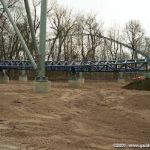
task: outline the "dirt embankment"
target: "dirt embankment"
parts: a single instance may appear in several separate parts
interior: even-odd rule
[[[18,150],[16,149],[25,150],[109,150],[114,149],[112,145],[114,143],[127,143],[125,144],[134,143],[150,143],[150,92],[146,91],[140,91],[121,89],[123,85],[113,82],[101,82],[103,81],[94,82],[86,81],[86,84],[81,89],[69,89],[67,83],[63,82],[53,82],[49,93],[45,94],[36,94],[32,92],[33,83],[29,82],[28,84],[24,84],[12,81],[10,84],[1,84],[0,87],[0,150]]]
[[[125,89],[129,89],[133,90],[131,89],[136,90],[141,90],[150,91],[150,79],[147,79],[143,80],[138,80],[132,81],[132,82],[128,84],[123,87]]]

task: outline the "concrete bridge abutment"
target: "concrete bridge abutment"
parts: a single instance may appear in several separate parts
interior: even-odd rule
[[[1,84],[5,84],[9,83],[9,78],[5,71],[6,70],[1,70],[0,73],[0,82]]]
[[[118,75],[118,80],[116,80],[120,83],[124,83],[125,81],[124,77],[124,73],[123,72],[119,72]]]
[[[73,73],[73,74],[69,80],[68,79],[68,84],[70,88],[79,88],[84,85],[85,81],[84,76],[83,78],[83,74],[81,71],[79,74],[79,77],[77,77],[76,73]]]
[[[21,74],[19,77],[19,81],[22,82],[27,82],[28,80],[27,74],[25,70],[23,70],[22,69]]]

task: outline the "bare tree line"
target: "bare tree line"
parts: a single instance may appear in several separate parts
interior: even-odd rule
[[[90,14],[91,15],[75,14],[67,8],[60,7],[57,3],[50,3],[48,7],[48,13],[47,11],[48,19],[47,41],[46,58],[48,60],[57,60],[55,61],[64,60],[105,60],[128,59],[137,59],[142,57],[136,52],[136,49],[140,50],[150,57],[150,38],[145,36],[144,30],[141,25],[139,21],[135,20],[131,20],[124,25],[124,29],[120,29],[116,26],[111,28],[106,31],[103,21],[98,21],[96,15]],[[0,59],[22,59],[23,53],[21,44],[8,19],[1,5],[0,6]],[[24,7],[23,0],[7,0],[7,3],[10,10],[16,23],[22,34],[33,56],[35,55],[34,47],[33,46],[29,28],[28,21]],[[35,32],[38,40],[39,30],[40,25],[39,14],[40,1],[32,0],[32,15],[34,27]],[[128,49],[118,43],[98,37],[97,35],[104,35],[108,37],[108,38],[128,44],[133,50]]]

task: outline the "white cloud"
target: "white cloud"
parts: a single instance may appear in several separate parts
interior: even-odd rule
[[[58,0],[58,3],[61,5],[68,6],[66,7],[72,8],[77,12],[88,13],[92,12],[92,11],[98,15],[98,18],[102,18],[104,21],[106,26],[111,26],[111,24],[116,23],[122,25],[127,22],[131,19],[135,19],[140,21],[143,27],[144,28],[145,28],[147,34],[150,35],[150,19],[149,15],[150,11],[149,6],[150,8],[150,0]]]

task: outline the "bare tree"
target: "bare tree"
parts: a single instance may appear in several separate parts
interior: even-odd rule
[[[144,53],[149,57],[150,57],[150,38],[149,37],[145,37],[144,40],[144,44],[142,45],[144,45],[142,49],[143,49]]]
[[[98,24],[97,18],[96,20],[96,15],[92,15],[84,16],[79,15],[77,18],[77,22],[76,31],[78,42],[76,44],[78,45],[81,52],[82,59],[85,60],[89,59],[90,60],[95,60],[96,58],[96,51],[98,47],[101,44],[102,40],[97,36],[101,34],[102,34],[103,30],[103,23],[101,20]]]
[[[119,44],[119,42],[114,42],[114,40],[116,41],[120,41],[121,43],[122,39],[122,33],[119,28],[118,26],[113,26],[109,29],[107,37],[110,39],[114,39],[109,41],[108,40],[106,41],[105,39],[104,43],[105,41],[105,49],[107,52],[107,59],[112,60],[122,59],[124,54],[122,45]]]
[[[144,36],[144,32],[141,25],[139,21],[135,20],[132,20],[128,22],[125,27],[125,32],[126,40],[127,44],[131,46],[133,51],[131,51],[132,59],[138,59],[138,55],[136,51],[136,49],[140,49],[142,45]]]
[[[0,54],[1,59],[7,59],[9,58],[10,50],[10,46],[11,48],[12,44],[9,43],[12,42],[11,36],[10,36],[12,32],[10,31],[12,31],[12,27],[9,24],[9,20],[8,22],[7,15],[6,16],[5,11],[2,6],[0,2],[0,34],[1,32],[0,37],[0,50],[1,54],[0,52],[1,56]],[[8,0],[7,2],[7,6],[10,10],[13,13],[11,14],[15,14],[16,10],[17,9],[15,9],[18,3],[18,0]],[[14,17],[16,19],[17,17],[18,16]]]
[[[53,41],[52,39],[51,47],[50,51],[48,55],[48,59],[50,58],[50,54],[51,55],[55,56],[51,53],[54,53],[54,46],[57,45],[57,53],[56,60],[59,61],[63,55],[66,55],[67,49],[67,42],[64,40],[72,40],[70,39],[69,38],[69,34],[72,34],[72,31],[76,23],[76,20],[72,18],[72,16],[71,11],[64,8],[55,7],[51,16],[49,19],[50,19],[51,26],[50,28],[52,29],[52,33],[54,36]],[[62,51],[63,50],[65,51]]]
[[[86,26],[85,31],[88,35],[88,39],[89,47],[87,54],[87,58],[90,59],[95,60],[96,48],[100,45],[102,41],[101,40],[98,36],[98,35],[102,34],[103,30],[103,22],[101,21],[97,22],[96,15],[89,15],[87,18],[86,22]]]

